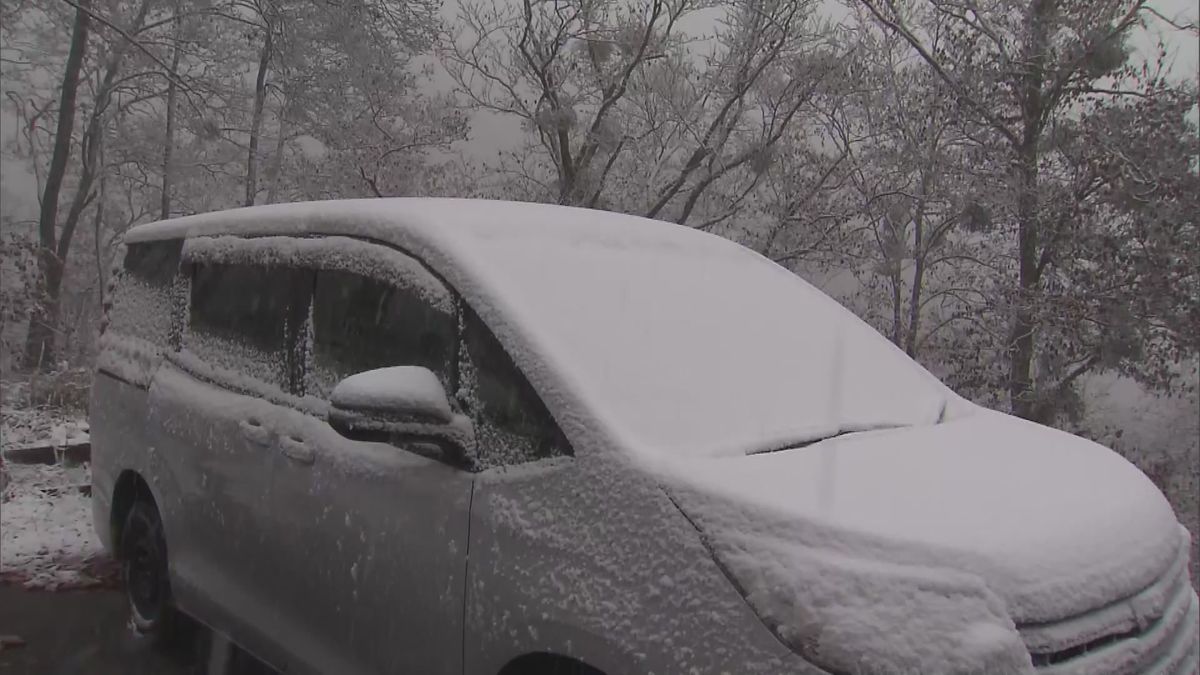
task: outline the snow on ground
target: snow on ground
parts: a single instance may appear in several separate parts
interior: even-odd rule
[[[88,425],[85,419],[42,409],[24,409],[5,406],[2,412],[2,422],[0,422],[0,443],[5,449],[47,445],[64,446],[88,441]]]
[[[33,588],[57,589],[96,585],[103,582],[107,574],[102,547],[92,527],[90,498],[81,491],[79,486],[91,482],[87,466],[75,467],[36,465],[19,465],[6,463],[4,467],[9,479],[0,501],[0,580]]]
[[[91,484],[88,466],[25,465],[0,460],[0,581],[36,588],[55,589],[95,585],[110,578],[111,566],[102,554],[102,548],[93,530],[89,497],[80,488]],[[88,441],[88,425],[82,417],[52,409],[19,405],[21,396],[16,387],[5,386],[0,418],[0,451],[37,446],[63,446]]]

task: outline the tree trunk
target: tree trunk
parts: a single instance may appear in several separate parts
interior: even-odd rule
[[[286,140],[285,133],[286,129],[282,109],[280,112],[278,131],[276,141],[275,153],[272,159],[272,165],[270,179],[270,185],[267,190],[266,203],[271,204],[275,202],[281,180],[283,155]]]
[[[1015,166],[1017,194],[1018,254],[1019,275],[1008,348],[1010,361],[1009,396],[1013,414],[1029,420],[1034,416],[1037,398],[1032,377],[1036,324],[1033,306],[1040,283],[1040,273],[1037,263],[1039,240],[1039,143],[1044,122],[1044,104],[1042,90],[1049,37],[1048,25],[1055,10],[1055,0],[1035,0],[1030,7],[1026,22],[1028,40],[1024,55],[1025,69],[1020,82],[1021,96],[1022,135],[1015,149]]]
[[[26,345],[25,368],[49,369],[54,362],[54,347],[63,262],[56,254],[57,244],[56,230],[59,198],[70,154],[79,79],[89,34],[89,20],[90,0],[79,0],[74,19],[71,41],[63,77],[52,156],[41,201],[39,220],[38,290],[40,297],[30,318]]]
[[[261,51],[256,81],[254,104],[250,132],[245,189],[244,206],[251,206],[255,203],[257,191],[257,171],[258,153],[265,102],[266,92],[266,79],[272,54],[273,42],[273,30],[269,23],[265,25],[265,36],[263,46]]]
[[[162,163],[162,182],[160,198],[160,219],[166,219],[170,217],[171,207],[171,193],[173,174],[172,159],[175,136],[177,98],[178,94],[176,77],[180,60],[181,50],[178,43],[179,37],[179,18],[176,12],[174,32],[176,41],[173,47],[166,101],[165,137],[163,146]]]
[[[93,215],[93,221],[94,253],[96,268],[98,288],[98,303],[102,312],[106,301],[106,294],[105,259],[103,253],[105,249],[102,239],[104,220],[104,209],[106,194],[106,172],[102,171],[100,177],[96,208]],[[103,142],[102,138],[97,151],[99,166],[104,167],[103,152]]]
[[[81,143],[81,163],[78,183],[70,208],[61,228],[56,251],[57,257],[63,264],[67,261],[74,234],[84,211],[94,198],[92,187],[98,173],[103,173],[105,169],[100,160],[104,137],[104,117],[112,98],[114,84],[128,43],[124,43],[114,52],[107,65],[104,76],[95,91],[93,106]],[[134,23],[135,27],[141,26],[151,4],[151,0],[144,0]]]
[[[890,283],[892,290],[892,319],[893,319],[891,340],[898,347],[902,347],[902,331],[903,327],[902,316],[902,292],[901,261],[893,258],[888,260],[890,279]]]
[[[908,356],[915,358],[921,314],[921,298],[923,290],[923,279],[928,251],[924,250],[927,245],[924,238],[925,210],[930,189],[932,166],[927,166],[922,171],[920,187],[920,195],[915,206],[912,220],[914,231],[913,251],[914,265],[912,284],[910,291],[908,324],[903,347]]]
[[[908,356],[915,358],[921,313],[921,300],[926,252],[922,250],[923,245],[923,235],[924,217],[922,212],[924,207],[922,203],[918,208],[913,220],[914,224],[914,267],[912,285],[910,290],[908,323],[903,348]]]
[[[887,229],[882,237],[879,233],[880,225],[876,224],[875,238],[881,254],[883,264],[886,265],[887,279],[891,292],[890,302],[892,317],[890,340],[898,347],[902,347],[903,316],[902,292],[903,280],[902,276],[903,256],[900,251],[898,228],[887,214],[880,218],[880,223]]]
[[[1018,164],[1018,252],[1019,266],[1018,289],[1009,338],[1009,353],[1010,361],[1009,388],[1010,402],[1013,414],[1030,420],[1034,411],[1035,395],[1032,376],[1035,322],[1032,304],[1040,281],[1037,266],[1038,228],[1037,219],[1037,189],[1038,177],[1037,152],[1030,143],[1021,149]]]

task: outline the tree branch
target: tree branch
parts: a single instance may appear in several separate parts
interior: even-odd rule
[[[937,75],[957,92],[961,99],[982,116],[985,121],[1015,147],[1020,145],[1020,138],[990,110],[975,99],[958,80],[951,76],[937,60],[919,38],[915,36],[899,18],[888,19],[872,0],[859,0],[877,20],[909,43],[922,59],[934,70]],[[893,6],[890,0],[884,0]]]
[[[170,66],[156,55],[139,40],[128,32],[97,13],[73,0],[60,0],[63,2],[85,13],[92,19],[115,31],[131,44],[136,47],[164,70],[163,76],[167,79],[172,81],[181,88],[190,93],[194,91],[189,85],[182,80],[170,74]]]

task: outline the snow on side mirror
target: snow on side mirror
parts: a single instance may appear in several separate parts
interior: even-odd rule
[[[389,442],[423,454],[432,454],[425,449],[431,445],[439,449],[440,459],[469,468],[473,466],[474,440],[473,427],[469,418],[453,409],[442,385],[435,374],[427,368],[416,366],[397,366],[367,371],[349,376],[337,384],[331,393],[328,423],[340,434],[354,440]]]

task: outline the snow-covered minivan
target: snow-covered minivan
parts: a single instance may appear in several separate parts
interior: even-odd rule
[[[1196,673],[1198,599],[1187,578],[1189,539],[1162,495],[1144,475],[1112,451],[1080,438],[978,407],[957,396],[853,315],[788,271],[729,241],[685,227],[597,211],[504,202],[401,199],[328,202],[255,207],[149,224],[128,231],[113,279],[91,405],[95,521],[101,537],[121,561],[135,625],[154,633],[179,610],[286,673],[460,675],[657,675]]]

